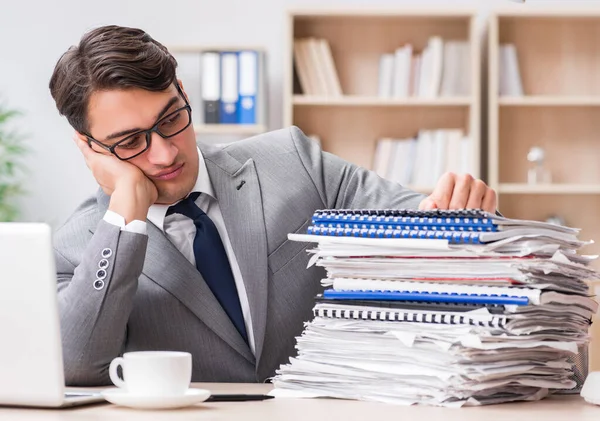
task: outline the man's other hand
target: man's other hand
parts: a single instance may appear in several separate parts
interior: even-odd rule
[[[449,172],[443,175],[439,180],[432,194],[422,200],[419,206],[419,210],[442,209],[482,209],[491,213],[495,213],[497,205],[497,201],[496,192],[485,184],[482,180],[473,178],[470,174],[459,175]]]

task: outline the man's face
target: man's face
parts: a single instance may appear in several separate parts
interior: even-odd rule
[[[185,101],[172,84],[166,91],[154,92],[135,88],[124,90],[95,91],[91,96],[88,107],[89,134],[105,145],[110,146],[125,138],[130,133],[151,128],[159,119],[184,106]],[[192,189],[196,182],[198,174],[198,153],[192,124],[185,131],[164,140],[158,133],[152,133],[149,150],[125,162],[137,166],[156,186],[158,191],[158,198],[156,203],[171,204],[185,197]],[[116,133],[124,133],[115,138]]]

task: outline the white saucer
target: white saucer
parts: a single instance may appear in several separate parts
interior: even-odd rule
[[[108,401],[114,404],[141,409],[170,409],[186,407],[206,400],[211,394],[210,390],[189,388],[184,395],[171,397],[167,396],[158,397],[154,396],[133,395],[125,390],[117,389],[108,389],[101,392],[102,396]]]

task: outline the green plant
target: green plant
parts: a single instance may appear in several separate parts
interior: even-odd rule
[[[21,114],[17,110],[12,110],[1,104],[0,105],[0,222],[12,221],[16,219],[19,213],[14,201],[23,191],[21,184],[20,177],[23,173],[24,168],[20,159],[26,154],[27,150],[23,143],[23,137],[11,128],[13,120]]]

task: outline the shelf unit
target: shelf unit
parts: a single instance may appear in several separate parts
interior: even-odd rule
[[[187,60],[193,58],[187,71],[180,75],[182,68],[182,63],[179,63],[178,70],[178,76],[182,78],[186,92],[190,98],[192,108],[195,134],[199,136],[206,135],[225,135],[250,136],[266,132],[268,130],[266,124],[203,124],[202,111],[201,86],[200,80],[194,80],[194,76],[201,77],[200,56],[202,52],[209,51],[231,51],[252,50],[261,52],[264,56],[265,52],[264,47],[233,45],[173,45],[168,47],[169,52],[179,61],[183,58],[186,57],[186,64],[190,64]],[[266,91],[263,93],[266,101]],[[192,89],[185,88],[189,85]],[[261,70],[265,72],[266,68]]]
[[[420,129],[460,128],[471,137],[473,175],[480,177],[481,150],[480,127],[480,52],[479,37],[476,30],[476,15],[473,10],[439,9],[433,12],[429,9],[358,10],[290,10],[288,18],[287,49],[285,53],[283,104],[285,126],[296,125],[308,135],[318,135],[325,150],[363,167],[371,168],[377,140],[384,137],[407,138],[415,136]],[[417,53],[424,49],[430,36],[440,35],[444,40],[469,41],[471,50],[470,70],[472,77],[469,97],[457,97],[386,99],[377,97],[379,57],[409,42]],[[300,95],[294,88],[293,39],[311,36],[325,39],[329,42],[343,93],[342,97],[323,97]],[[432,186],[407,186],[426,193],[432,191]]]
[[[489,33],[489,121],[488,178],[490,185],[498,191],[501,211],[508,216],[521,218],[534,216],[538,219],[544,219],[551,214],[561,214],[569,225],[582,227],[582,238],[600,239],[600,227],[589,214],[594,215],[600,192],[600,150],[596,139],[600,129],[600,120],[597,115],[600,104],[600,75],[596,70],[600,63],[600,45],[596,42],[600,27],[600,10],[573,11],[555,10],[535,11],[511,10],[495,12],[490,18]],[[524,97],[499,97],[498,92],[498,50],[501,43],[513,43],[516,47],[524,92]],[[527,185],[527,152],[531,146],[541,146],[545,149],[547,166],[551,173],[553,184]],[[600,253],[600,248],[596,244],[583,251],[593,254]]]
[[[582,228],[580,239],[600,241],[600,226],[597,215],[600,204],[600,148],[597,137],[600,130],[599,110],[600,102],[600,45],[597,38],[600,33],[600,10],[543,10],[521,9],[495,12],[490,16],[489,33],[489,88],[488,178],[490,186],[499,192],[499,209],[507,217],[544,220],[550,216],[558,215],[564,218],[567,225]],[[516,47],[524,94],[522,97],[499,97],[499,45],[512,42]],[[527,184],[527,152],[533,145],[545,148],[546,165],[552,175],[552,184],[533,185]],[[590,351],[590,368],[600,369],[600,349],[593,343]],[[600,254],[600,247],[598,242],[581,250],[586,254]],[[600,338],[600,320],[595,320],[592,330],[592,337]],[[592,264],[596,269],[600,269],[600,261]]]

